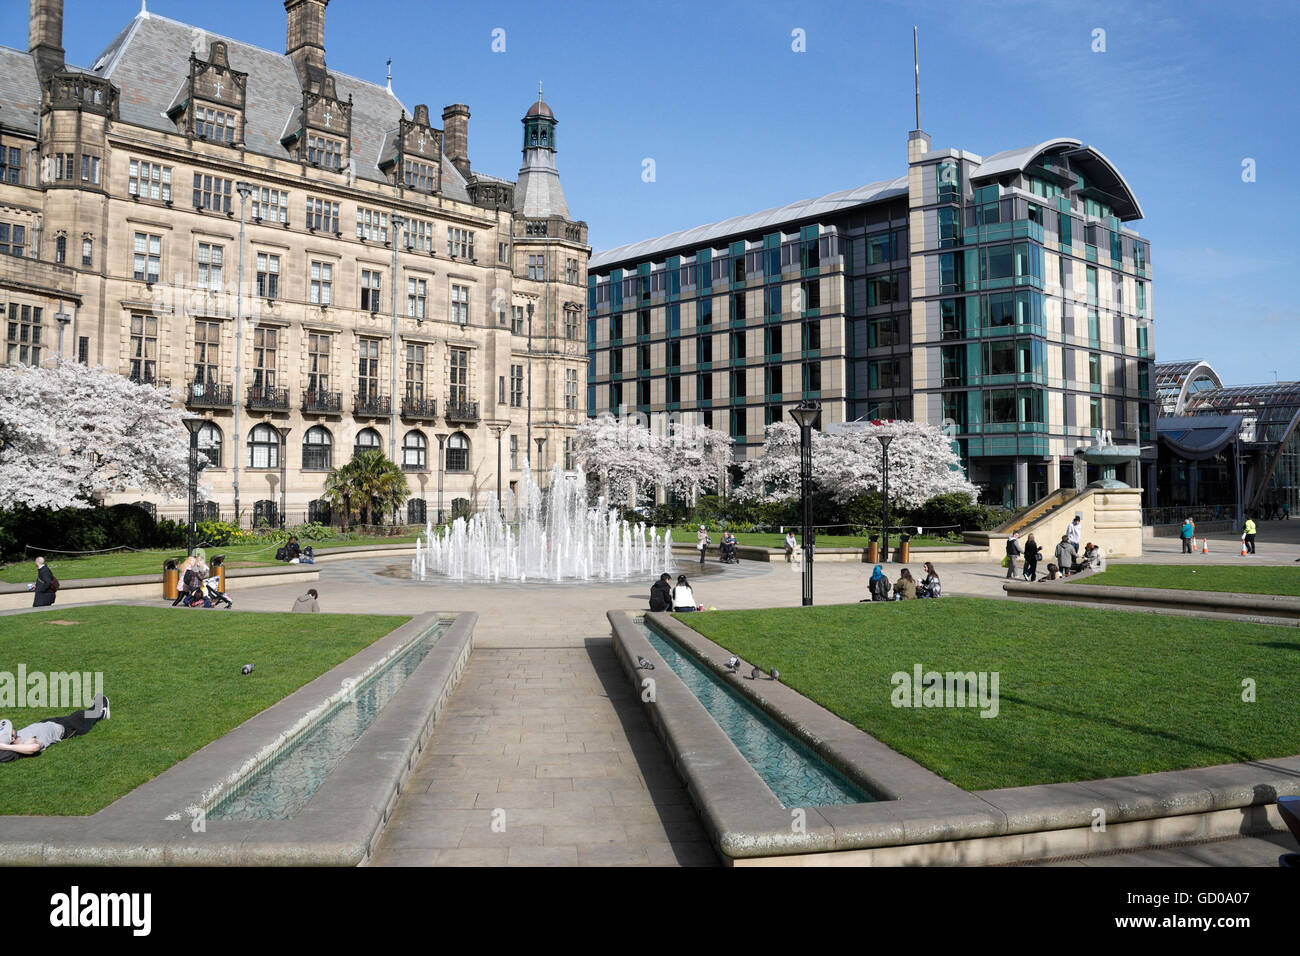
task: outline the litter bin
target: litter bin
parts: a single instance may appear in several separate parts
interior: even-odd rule
[[[867,550],[867,554],[866,563],[873,565],[879,563],[879,544],[874,535],[870,540]]]
[[[897,552],[896,561],[899,563],[908,563],[910,551],[910,536],[905,534],[900,536],[900,544]]]
[[[176,559],[166,559],[163,565],[163,599],[168,600],[175,600],[178,595],[178,572]]]
[[[220,592],[225,593],[226,587],[226,569],[224,563],[225,555],[214,556],[209,566],[216,575],[218,580],[218,588]]]

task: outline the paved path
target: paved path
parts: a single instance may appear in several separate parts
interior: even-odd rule
[[[1276,867],[1281,854],[1298,852],[1296,842],[1288,832],[1251,837],[1234,837],[1179,846],[1130,851],[1028,864],[1032,866],[1109,867],[1159,867],[1182,866],[1207,867]]]

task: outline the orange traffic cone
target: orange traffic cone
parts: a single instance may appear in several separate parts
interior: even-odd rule
[[[1248,552],[1246,546],[1245,537],[1243,534],[1242,541],[1242,546],[1241,555],[1246,556]]]
[[[1208,554],[1208,536],[1202,538],[1202,554]]]

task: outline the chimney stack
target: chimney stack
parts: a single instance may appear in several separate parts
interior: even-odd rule
[[[471,168],[468,156],[468,123],[470,111],[467,105],[459,103],[445,107],[443,113],[444,143],[444,151],[447,157],[460,173],[467,179],[471,176]]]
[[[326,70],[324,41],[325,9],[330,0],[283,0],[287,16],[286,55],[292,58],[297,69],[301,85],[305,88],[313,88],[320,83]]]
[[[29,33],[29,52],[34,55],[39,75],[43,78],[65,67],[65,52],[62,46],[63,0],[30,0]]]

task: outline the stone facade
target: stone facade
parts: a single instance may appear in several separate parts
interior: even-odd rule
[[[326,0],[287,2],[287,53],[274,53],[141,11],[87,71],[62,64],[60,0],[33,0],[29,51],[0,48],[0,300],[5,309],[7,363],[73,359],[171,387],[192,414],[212,422],[204,438],[218,464],[203,471],[211,513],[296,521],[316,514],[327,470],[372,444],[404,466],[415,504],[403,517],[421,521],[458,501],[483,505],[497,490],[497,431],[501,431],[502,488],[518,480],[530,446],[543,467],[562,464],[582,414],[587,362],[581,332],[588,253],[586,223],[570,220],[556,174],[536,196],[526,184],[473,171],[469,160],[468,107],[456,103],[443,112],[445,131],[432,126],[425,104],[408,111],[389,88],[328,71],[323,43]],[[546,106],[547,143],[541,148],[526,139],[537,118],[535,104],[526,119],[521,170],[555,167],[554,116]],[[155,500],[161,513],[181,517],[186,505],[140,492],[113,500]]]

